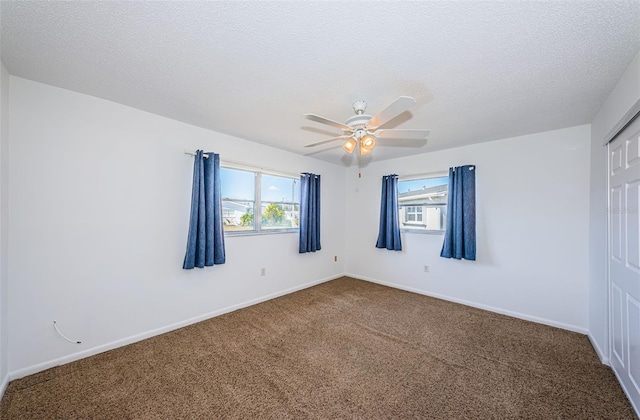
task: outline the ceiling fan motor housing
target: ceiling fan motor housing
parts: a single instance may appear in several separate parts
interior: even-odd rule
[[[354,129],[354,133],[358,139],[363,135],[362,131],[366,130],[366,125],[373,117],[364,113],[367,107],[367,103],[362,100],[359,101],[355,101],[352,105],[353,109],[356,114],[346,120],[346,124]],[[360,135],[357,134],[360,130]],[[347,131],[344,132],[347,133]]]
[[[346,125],[347,125],[355,129],[362,128],[370,121],[372,117],[371,115],[363,114],[359,114],[351,117],[346,120]]]

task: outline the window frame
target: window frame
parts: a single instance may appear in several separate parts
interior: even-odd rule
[[[288,228],[269,228],[265,229],[262,225],[262,214],[263,210],[262,191],[262,176],[265,175],[291,179],[297,184],[298,192],[298,202],[287,202],[284,204],[292,204],[298,206],[298,219],[299,221],[300,197],[300,176],[298,175],[245,165],[222,161],[220,164],[221,169],[228,169],[252,173],[254,177],[253,221],[252,229],[240,230],[226,230],[223,225],[223,231],[225,236],[248,236],[289,233],[299,233],[299,226]],[[224,197],[221,198],[224,203]],[[273,202],[269,201],[267,205]]]
[[[446,222],[442,230],[427,229],[424,221],[425,215],[424,211],[421,212],[422,216],[422,221],[411,221],[405,220],[407,214],[405,210],[403,219],[400,222],[400,231],[413,234],[444,235],[446,228]],[[398,182],[437,178],[448,178],[448,172],[443,171],[424,174],[419,174],[399,177]],[[417,207],[424,209],[425,206],[431,208],[443,208],[447,209],[448,204],[418,205],[414,203],[405,205],[400,204],[400,200],[398,198],[398,209],[399,213],[402,212],[402,208]],[[447,195],[449,186],[447,182]],[[420,228],[417,226],[425,226],[425,228]],[[417,227],[411,227],[412,225]]]

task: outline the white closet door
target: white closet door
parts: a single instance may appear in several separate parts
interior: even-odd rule
[[[611,320],[610,325],[611,349],[611,365],[636,410],[640,410],[640,222],[640,116],[609,144],[610,231],[609,257],[610,299]]]

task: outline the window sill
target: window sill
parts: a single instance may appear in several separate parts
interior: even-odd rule
[[[403,226],[407,226],[406,229],[412,229],[412,227],[422,229],[422,228],[426,228],[426,226],[424,223],[418,222],[403,222]]]
[[[443,230],[435,230],[419,229],[405,228],[401,228],[400,230],[401,232],[410,233],[436,235],[442,235],[446,232]]]
[[[224,237],[231,237],[254,236],[258,236],[276,234],[299,233],[299,228],[295,229],[269,229],[257,231],[253,230],[239,231],[234,231],[224,232]]]

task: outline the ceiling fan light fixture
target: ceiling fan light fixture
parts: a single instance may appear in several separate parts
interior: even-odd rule
[[[368,149],[364,147],[365,146],[361,144],[360,147],[360,155],[362,156],[370,154],[372,149]]]
[[[366,134],[368,135],[363,136],[361,140],[361,147],[369,151],[373,150],[376,144],[374,137],[372,135]]]
[[[346,152],[351,153],[354,151],[357,144],[356,140],[352,138],[350,138],[343,144],[343,148]]]

